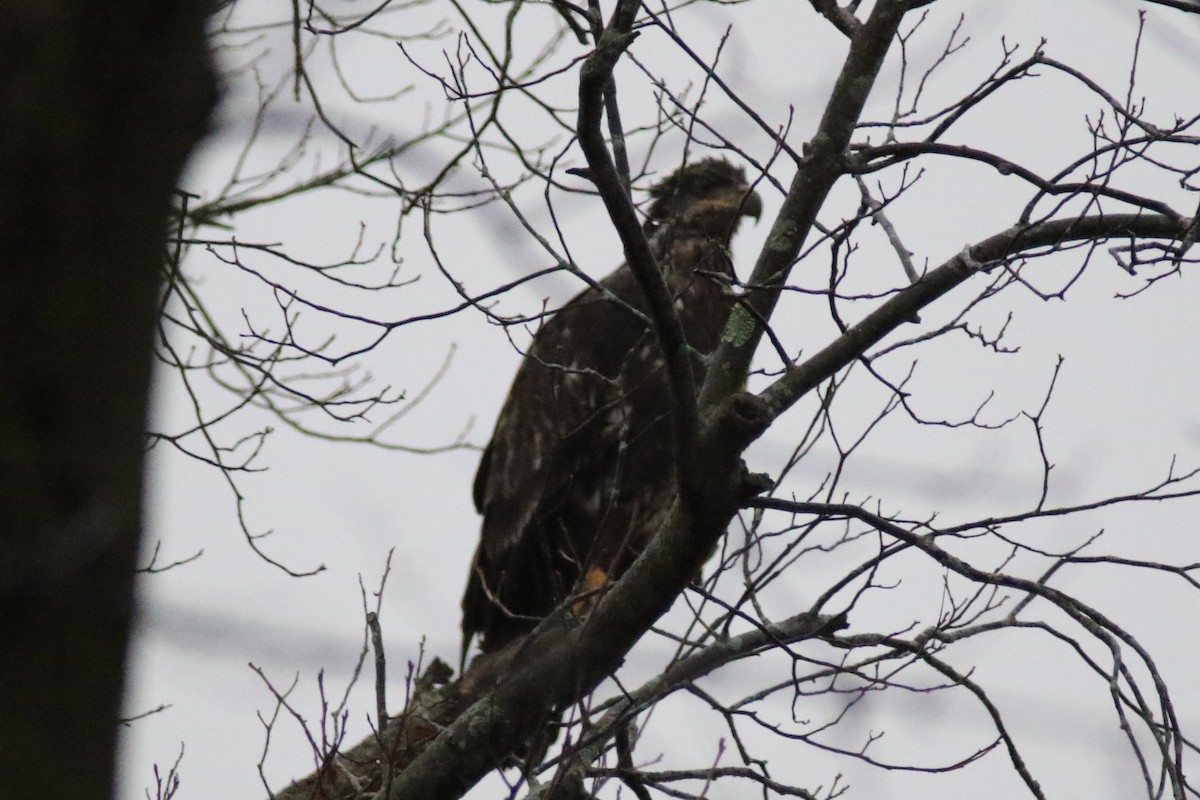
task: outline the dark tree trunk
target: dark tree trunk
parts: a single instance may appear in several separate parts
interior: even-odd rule
[[[0,245],[0,710],[0,769],[6,798],[104,798],[112,794],[114,752],[131,615],[134,563],[139,538],[143,441],[157,294],[174,187],[189,153],[202,135],[216,93],[204,36],[207,3],[196,0],[136,0],[108,3],[55,0],[0,0]]]

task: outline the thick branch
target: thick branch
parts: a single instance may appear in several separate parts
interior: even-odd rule
[[[809,0],[813,8],[831,23],[842,33],[848,37],[854,37],[861,28],[861,24],[852,12],[839,6],[836,0]]]
[[[661,512],[645,524],[647,529],[630,535],[651,540],[626,574],[607,591],[591,614],[583,621],[564,606],[546,618],[527,638],[505,668],[494,688],[450,725],[403,773],[395,777],[389,800],[457,798],[535,733],[551,712],[577,701],[613,672],[640,637],[670,606],[701,568],[745,496],[746,479],[738,463],[738,448],[708,450],[704,463],[695,466],[710,476],[701,506],[666,494],[652,501]],[[753,415],[743,409],[715,427],[736,431],[719,438],[723,441],[745,438],[736,433],[743,417]],[[750,406],[761,406],[753,396],[743,395]]]
[[[680,688],[733,662],[755,656],[770,649],[784,647],[837,630],[847,624],[844,615],[827,617],[805,611],[778,623],[763,626],[726,639],[722,639],[670,665],[665,672],[616,700],[582,737],[571,756],[560,765],[557,783],[570,785],[574,777],[581,778],[589,766],[599,759],[611,740],[633,716],[656,703]]]
[[[893,0],[882,0],[875,5],[869,18],[855,34],[816,134],[808,146],[782,206],[755,265],[749,284],[756,287],[771,287],[751,293],[749,300],[760,318],[769,319],[779,296],[779,288],[784,283],[832,186],[845,172],[845,154],[867,98],[875,82],[893,38],[906,10]],[[700,407],[712,407],[740,389],[764,330],[759,325],[750,337],[722,343],[713,360],[700,399]]]

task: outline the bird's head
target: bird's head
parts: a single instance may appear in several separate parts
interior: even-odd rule
[[[720,158],[707,158],[682,167],[650,190],[651,202],[645,223],[645,229],[648,235],[669,221],[673,225],[700,231],[707,235],[727,239],[732,236],[743,216],[750,216],[757,220],[763,211],[761,196],[751,189],[743,170]]]

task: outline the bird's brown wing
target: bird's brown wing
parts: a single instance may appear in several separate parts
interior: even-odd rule
[[[463,603],[464,646],[479,632],[488,651],[530,629],[534,622],[570,595],[580,575],[594,566],[601,576],[621,570],[644,543],[629,540],[651,502],[674,477],[665,373],[657,338],[647,325],[641,294],[629,269],[620,269],[603,282],[607,296],[592,287],[566,305],[539,330],[516,377],[476,476],[473,497],[485,520]],[[676,241],[657,254],[687,275],[689,282],[672,287],[681,295],[677,304],[689,343],[701,354],[714,349],[732,300],[706,274],[729,271],[728,254],[716,243],[702,237]],[[702,363],[697,363],[697,379],[702,378]]]
[[[646,542],[647,520],[676,482],[669,414],[670,400],[661,348],[648,322],[641,292],[627,265],[570,302],[539,329],[512,386],[491,442],[483,454],[474,487],[475,503],[485,518],[463,601],[464,648],[479,633],[483,650],[494,650],[523,633],[563,601],[580,587],[591,589],[623,571]],[[748,188],[743,171],[720,159],[704,159],[681,168],[652,189],[645,230],[665,282],[676,298],[675,306],[685,338],[698,357],[694,361],[694,378],[702,380],[704,356],[714,349],[735,299],[719,279],[734,276],[726,248],[742,216],[760,214],[762,200]]]
[[[628,352],[652,335],[625,304],[604,297],[593,287],[574,299],[541,327],[522,363],[480,465],[474,484],[475,504],[485,519],[463,602],[465,638],[481,631],[488,650],[524,631],[568,594],[584,559],[593,529],[580,522],[600,503],[611,462],[618,457],[624,402],[619,376]]]

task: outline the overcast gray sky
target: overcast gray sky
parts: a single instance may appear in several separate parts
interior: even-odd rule
[[[160,541],[162,560],[204,555],[164,574],[144,576],[127,714],[171,706],[124,731],[121,794],[132,799],[185,747],[182,797],[264,797],[257,770],[272,697],[248,663],[261,667],[279,688],[298,682],[291,699],[312,722],[318,715],[317,671],[339,699],[362,646],[361,580],[376,587],[389,549],[396,548],[382,613],[394,707],[402,697],[405,662],[424,652],[454,661],[459,650],[458,603],[479,526],[469,495],[478,453],[472,447],[421,455],[306,438],[251,409],[237,419],[243,435],[272,424],[262,472],[240,477],[250,530],[272,532],[261,548],[293,569],[328,568],[315,577],[291,578],[254,555],[238,530],[234,498],[219,472],[160,445],[150,453],[148,547]],[[1200,422],[1197,418],[1200,283],[1191,275],[1170,279],[1134,302],[1112,299],[1131,280],[1104,254],[1064,304],[1013,293],[972,319],[997,326],[1011,309],[1013,358],[980,358],[969,347],[936,349],[917,366],[914,399],[929,416],[966,417],[993,388],[992,420],[1036,409],[1060,353],[1067,358],[1046,423],[1057,502],[1074,502],[1149,485],[1164,477],[1174,455],[1185,468],[1200,463]],[[967,647],[1031,746],[1031,765],[1051,797],[1126,798],[1139,789],[1102,686],[1048,642],[1011,634]],[[1039,488],[1032,428],[1025,422],[996,435],[883,426],[848,477],[847,488],[918,518],[936,511],[951,521],[1028,507]],[[962,12],[970,42],[928,91],[952,101],[998,61],[1002,36],[1027,54],[1045,37],[1047,52],[1124,96],[1140,4],[1127,1],[936,2],[909,58],[927,64]],[[453,354],[449,369],[428,398],[388,432],[387,440],[419,447],[486,441],[520,357],[502,330],[471,311],[399,331],[364,362],[378,382],[417,393]],[[721,75],[774,125],[796,109],[789,143],[798,148],[811,133],[843,54],[843,40],[804,3],[755,0],[743,5],[700,4],[679,15],[679,23],[706,53],[731,24]],[[1062,583],[1100,605],[1157,651],[1186,725],[1200,723],[1194,661],[1200,650],[1196,594],[1162,579],[1129,584],[1129,573],[1099,570]],[[1099,104],[1057,75],[1009,88],[959,132],[1018,161],[1052,171],[1088,145],[1084,120]],[[932,171],[895,216],[919,265],[935,266],[970,242],[1009,226],[1028,191],[960,170]],[[346,257],[363,223],[367,251],[392,240],[397,201],[324,191],[238,219],[239,241],[284,243],[288,251],[315,262]],[[329,112],[361,137],[373,126],[401,137],[444,112],[445,96],[385,38],[363,35],[338,45],[356,89],[383,94],[410,83],[413,92],[391,103],[335,105]],[[477,212],[433,219],[433,234],[446,263],[470,291],[481,291],[551,263],[507,210],[495,204]],[[1023,792],[1000,752],[955,776],[874,770],[798,748],[777,748],[780,761],[802,758],[811,788],[842,771],[854,797],[1014,797]],[[1200,112],[1200,18],[1149,6],[1139,74],[1148,117],[1163,123]],[[882,747],[922,764],[943,761],[984,725],[970,705],[917,695],[873,702],[848,719],[847,732],[892,730]],[[1057,547],[1105,528],[1112,552],[1199,562],[1195,501],[1090,514],[1042,531]],[[658,711],[638,754],[667,753],[666,765],[707,765],[716,760],[724,730],[696,701],[676,697]],[[277,328],[272,296],[259,284],[196,247],[186,265],[229,334],[245,333],[242,311]],[[455,295],[430,258],[416,217],[398,240],[405,271],[420,282],[380,300],[354,296],[355,309],[393,319],[453,305]],[[190,169],[185,188],[209,200],[228,174],[257,103],[252,82],[230,82],[219,126]],[[555,213],[579,265],[598,278],[619,262],[619,246],[595,197],[558,194]],[[942,598],[941,572],[914,564],[898,589],[858,609],[873,630],[929,618]],[[294,722],[277,724],[265,770],[273,789],[311,771],[312,757]],[[191,404],[176,375],[160,370],[152,430],[179,431],[193,423]],[[291,145],[305,120],[301,107],[285,101],[271,114],[255,158],[267,168]],[[756,158],[769,158],[771,142],[714,92],[707,116]],[[751,467],[774,473],[808,419],[802,407],[751,450]],[[290,60],[289,30],[279,29],[222,58],[232,65],[264,50],[260,71],[269,83]],[[504,308],[536,311],[544,297],[560,303],[579,287],[557,276],[510,293]],[[780,328],[808,353],[826,344],[834,329],[799,306]],[[744,273],[765,237],[781,197],[764,187],[767,214],[735,242],[735,261]],[[374,706],[368,678],[351,695],[349,744],[365,736]],[[631,52],[676,76],[690,68],[648,33]],[[626,682],[656,671],[670,648],[652,640],[634,651]],[[798,494],[810,492],[833,461],[820,449],[789,478]],[[811,580],[799,572],[771,598],[780,607],[812,600]],[[877,411],[880,396],[866,391],[843,411],[848,430]],[[770,664],[741,665],[711,677],[712,691],[734,693],[744,684],[738,669],[769,670]],[[516,197],[531,221],[549,231],[546,207],[536,190]],[[532,114],[524,136],[529,144],[564,137]],[[319,129],[307,149],[333,164],[338,143]],[[652,115],[647,93],[622,93],[631,119]],[[451,37],[410,48],[434,68]],[[446,3],[411,12],[426,23],[453,18]],[[212,409],[228,407],[231,396],[205,384],[198,389]],[[337,330],[346,347],[369,340],[370,332],[348,326]],[[891,102],[883,91],[873,98],[867,116],[886,119]],[[429,162],[398,160],[400,173],[424,178]],[[1196,202],[1177,190],[1170,200],[1187,213]],[[470,796],[498,797],[495,778]],[[574,72],[551,90],[571,97]],[[679,154],[663,151],[655,163],[667,171]],[[929,313],[951,313],[954,294]],[[712,797],[742,797],[720,784]],[[786,700],[763,713],[789,714]],[[799,716],[828,710],[818,701]],[[583,49],[568,41],[564,59]],[[313,319],[313,342],[326,324]]]

